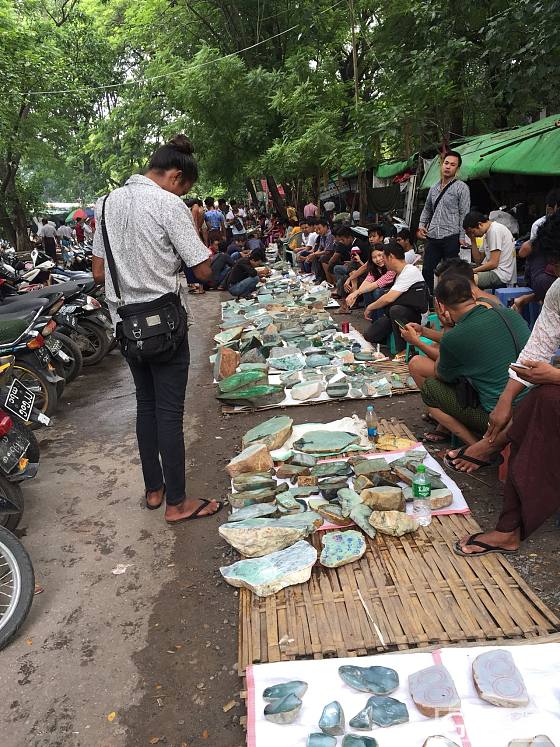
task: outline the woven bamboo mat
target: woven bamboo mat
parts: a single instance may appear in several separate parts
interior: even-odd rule
[[[337,569],[328,569],[316,564],[309,583],[287,588],[271,597],[260,599],[247,590],[240,590],[239,637],[239,660],[240,675],[249,664],[307,658],[361,656],[385,651],[424,647],[434,644],[450,645],[520,638],[531,639],[560,630],[560,621],[535,594],[502,556],[490,555],[473,562],[455,555],[450,548],[456,539],[480,529],[469,514],[434,517],[431,525],[411,535],[395,538],[378,534],[375,540],[367,539],[367,552],[361,560]],[[320,532],[313,537],[314,545],[320,550]]]

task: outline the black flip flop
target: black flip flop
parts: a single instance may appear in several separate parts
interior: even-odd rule
[[[484,461],[465,454],[465,452],[468,446],[464,446],[459,449],[457,454],[454,458],[450,458],[447,454],[442,458],[447,467],[461,474],[470,474],[456,467],[453,462],[458,459],[462,459],[479,467],[480,468],[484,468],[496,465],[500,465],[503,461],[503,457],[497,454],[496,458],[491,461]]]
[[[224,505],[223,503],[218,501],[218,506],[217,510],[209,514],[200,515],[202,510],[212,502],[205,499],[198,499],[201,500],[201,504],[193,513],[186,517],[174,521],[170,521],[166,519],[167,525],[174,525],[186,522],[191,520],[208,518],[215,515],[221,511]]]
[[[155,505],[150,505],[147,500],[147,498],[148,492],[152,492],[154,491],[146,491],[145,494],[145,504],[147,509],[150,510],[158,510],[162,505],[164,503],[166,491],[166,487],[164,484],[163,489],[163,491],[162,498],[159,504]]]
[[[482,535],[483,531],[482,532],[471,535],[465,545],[466,546],[473,546],[482,548],[483,552],[469,553],[465,553],[460,545],[459,541],[455,542],[453,549],[454,549],[455,554],[465,557],[475,557],[495,553],[506,555],[516,554],[519,550],[513,550],[491,545],[477,540],[476,538]]]

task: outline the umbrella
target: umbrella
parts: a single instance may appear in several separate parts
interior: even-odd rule
[[[70,223],[76,221],[78,217],[84,220],[87,218],[87,214],[83,209],[79,208],[71,212],[66,218],[65,223]]]

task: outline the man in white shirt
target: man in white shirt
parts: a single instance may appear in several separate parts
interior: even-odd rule
[[[60,243],[64,264],[68,264],[70,260],[70,256],[68,250],[70,246],[72,241],[73,233],[72,229],[67,224],[63,224],[57,229],[56,233]]]
[[[228,225],[231,229],[232,235],[233,237],[246,234],[245,222],[246,214],[244,209],[238,206],[236,200],[231,200],[231,210],[227,213],[226,218]]]
[[[464,218],[463,226],[472,243],[471,249],[473,260],[479,265],[474,270],[476,282],[479,287],[484,289],[505,287],[516,282],[517,274],[517,269],[514,238],[510,230],[503,224],[490,221],[488,217],[476,211],[471,211]],[[483,238],[482,251],[479,251],[475,238]]]
[[[49,222],[47,218],[43,218],[42,223],[36,235],[42,240],[43,250],[56,263],[57,232],[55,225]]]
[[[392,242],[384,246],[385,261],[387,269],[396,273],[396,277],[390,290],[365,308],[364,316],[367,320],[371,320],[371,314],[374,310],[385,308],[386,312],[384,316],[374,321],[367,329],[364,336],[369,343],[385,343],[392,330],[394,337],[396,354],[395,360],[403,360],[406,343],[400,333],[400,329],[408,323],[420,323],[422,313],[428,310],[428,289],[421,271],[413,265],[406,263],[404,248],[396,242]]]

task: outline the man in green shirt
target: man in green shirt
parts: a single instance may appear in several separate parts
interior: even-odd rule
[[[452,327],[442,338],[435,369],[436,377],[426,379],[421,391],[424,403],[428,406],[430,415],[441,425],[468,445],[475,443],[487,429],[489,413],[493,410],[508,380],[509,367],[526,343],[530,334],[529,328],[521,316],[510,309],[500,306],[489,308],[475,304],[469,279],[447,272],[440,280],[436,289],[436,307],[439,315]]]

